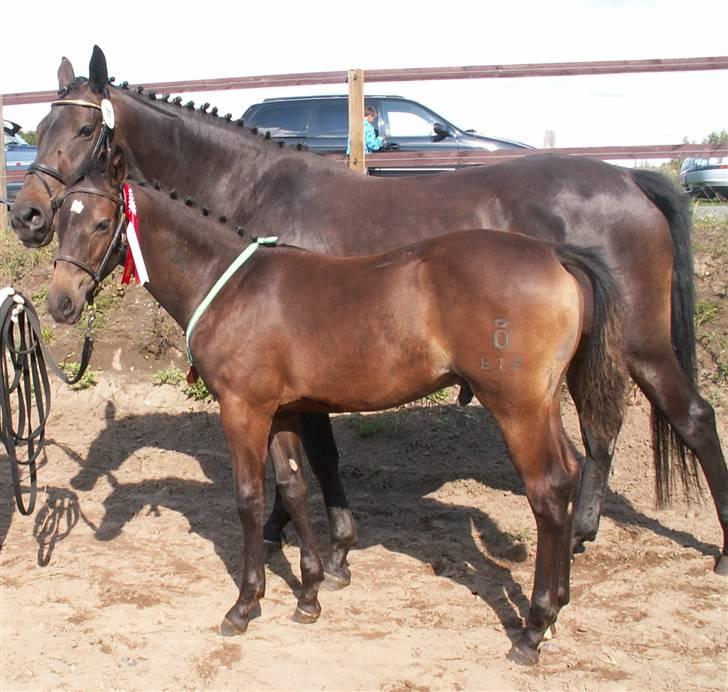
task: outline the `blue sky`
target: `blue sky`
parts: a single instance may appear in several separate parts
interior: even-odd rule
[[[144,82],[375,67],[385,68],[717,56],[728,54],[728,0],[704,0],[694,3],[665,0],[578,0],[435,3],[400,1],[354,3],[280,0],[271,8],[210,0],[204,3],[129,0],[115,4],[39,1],[21,12],[16,30],[5,30],[0,47],[0,93],[53,89],[61,56],[70,58],[78,74],[87,75],[92,45],[98,42],[107,56],[110,71],[119,81]],[[460,126],[541,146],[545,130],[555,130],[557,146],[584,146],[679,143],[685,137],[699,141],[711,131],[728,129],[728,71],[603,76],[367,84],[366,93],[396,93],[419,100]],[[208,93],[199,97],[239,116],[249,104],[269,96],[346,92],[342,87],[314,87]],[[4,116],[32,130],[49,106],[5,107]],[[6,7],[4,21],[12,23]]]

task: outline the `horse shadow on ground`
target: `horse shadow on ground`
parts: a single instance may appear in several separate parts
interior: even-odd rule
[[[465,586],[489,604],[510,636],[514,637],[528,611],[528,598],[509,570],[490,556],[503,555],[515,542],[486,512],[470,507],[441,502],[428,496],[446,483],[473,479],[495,489],[524,496],[522,483],[509,459],[497,426],[488,412],[479,407],[438,406],[409,408],[380,414],[340,416],[333,419],[334,433],[340,448],[342,476],[359,529],[358,549],[380,545],[431,566],[434,573]],[[97,527],[84,516],[78,497],[72,489],[46,488],[46,502],[36,513],[34,534],[38,543],[38,565],[48,565],[55,547],[82,520],[93,529],[97,540],[112,541],[139,512],[159,515],[161,506],[179,513],[188,520],[191,531],[210,541],[231,577],[238,583],[242,570],[242,535],[233,498],[230,462],[218,415],[205,412],[157,413],[117,417],[113,403],[106,406],[106,426],[91,444],[86,459],[60,442],[51,440],[80,466],[70,485],[77,491],[89,491],[104,477],[113,489],[103,501],[104,515]],[[138,450],[150,447],[187,454],[196,460],[207,482],[175,476],[174,455],[162,456],[154,479],[120,482],[116,473],[125,461]],[[687,533],[673,530],[636,510],[626,498],[610,491],[604,513],[621,524],[638,526],[706,555],[716,555],[718,550]],[[0,465],[0,538],[3,542],[12,519],[13,493],[8,463]],[[308,472],[310,503],[314,529],[322,542],[329,532],[317,485]],[[269,567],[297,591],[301,584],[282,553],[269,557]],[[268,507],[272,506],[272,478],[269,471],[267,485]],[[228,512],[209,511],[227,505]]]

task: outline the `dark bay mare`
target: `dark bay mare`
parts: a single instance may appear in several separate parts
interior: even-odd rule
[[[560,419],[560,392],[569,364],[583,340],[586,377],[579,383],[586,421],[603,435],[613,435],[621,422],[625,380],[621,364],[619,293],[608,269],[596,253],[568,246],[554,246],[522,235],[480,230],[457,232],[367,257],[333,257],[288,246],[269,247],[249,243],[160,190],[131,184],[130,206],[138,215],[141,250],[149,277],[148,290],[187,332],[189,351],[198,371],[219,402],[222,423],[232,457],[235,494],[244,537],[244,565],[239,597],[222,622],[223,634],[244,633],[264,594],[264,466],[271,437],[279,430],[296,436],[301,412],[370,411],[396,406],[450,385],[466,384],[498,422],[512,460],[521,476],[537,525],[536,567],[528,623],[510,655],[519,662],[536,663],[541,639],[569,598],[572,510],[580,468]],[[74,323],[102,279],[126,255],[121,191],[98,173],[90,174],[68,190],[56,219],[60,246],[48,295],[48,308],[57,322]],[[276,464],[277,485],[301,537],[302,592],[296,609],[299,619],[314,620],[321,613],[316,594],[324,574],[305,506],[305,489],[297,463]],[[198,308],[229,266],[239,257],[246,257],[200,315]]]
[[[91,59],[88,80],[76,78],[70,62],[63,58],[59,72],[60,97],[39,127],[39,157],[10,211],[13,227],[26,246],[40,246],[51,240],[53,215],[65,190],[93,157],[102,156],[110,140],[124,148],[137,175],[153,184],[160,182],[203,216],[218,220],[221,226],[251,235],[278,235],[283,242],[334,255],[365,255],[455,230],[484,227],[520,232],[551,241],[601,249],[618,282],[625,302],[624,357],[630,374],[652,404],[654,449],[658,500],[669,499],[676,466],[686,488],[696,481],[693,453],[707,478],[723,533],[722,551],[715,570],[728,575],[728,474],[711,407],[698,393],[695,382],[694,304],[689,215],[685,200],[665,178],[653,172],[623,169],[590,159],[537,154],[505,163],[431,176],[384,180],[357,175],[322,157],[281,146],[204,106],[195,111],[193,104],[109,85],[104,54],[96,46]],[[357,536],[338,471],[338,455],[327,416],[310,412],[301,416],[301,435],[306,453],[320,482],[331,522],[332,558],[326,569],[347,584],[346,554]],[[616,437],[606,437],[586,422],[576,384],[583,375],[582,357],[578,353],[567,376],[579,413],[586,455],[577,503],[573,541],[576,549],[596,535]],[[289,516],[279,501],[266,527],[266,537],[277,543]],[[104,126],[99,103],[106,97],[114,107],[115,128]],[[300,450],[286,448],[285,456],[300,459]]]

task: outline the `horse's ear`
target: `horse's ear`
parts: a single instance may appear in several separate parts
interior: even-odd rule
[[[96,44],[93,49],[92,55],[89,66],[89,82],[93,91],[97,93],[104,93],[108,79],[108,73],[106,59],[102,50]]]
[[[59,85],[59,90],[63,90],[72,82],[75,77],[74,69],[70,61],[66,57],[62,57],[61,63],[57,73]]]
[[[122,148],[116,146],[111,154],[108,166],[111,182],[115,186],[121,185],[127,178],[128,169],[126,156]]]

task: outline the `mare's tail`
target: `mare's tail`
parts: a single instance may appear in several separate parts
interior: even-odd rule
[[[673,349],[678,361],[693,385],[697,382],[696,359],[696,338],[694,322],[695,296],[691,242],[691,217],[688,197],[677,190],[668,178],[658,173],[644,170],[634,170],[630,172],[638,187],[665,217],[669,224],[673,248],[673,264],[671,288],[671,332]],[[700,483],[696,460],[693,454],[678,437],[664,416],[653,405],[652,410],[652,437],[656,476],[656,491],[659,504],[670,501],[674,487],[673,465],[677,465],[686,496],[690,497],[693,491],[700,491]]]
[[[620,291],[608,266],[597,249],[581,248],[569,245],[554,246],[557,255],[567,269],[576,268],[586,275],[591,283],[593,300],[593,317],[591,330],[580,365],[574,393],[581,403],[580,414],[584,423],[608,439],[615,439],[622,423],[627,374],[624,363],[621,339],[622,301]]]

